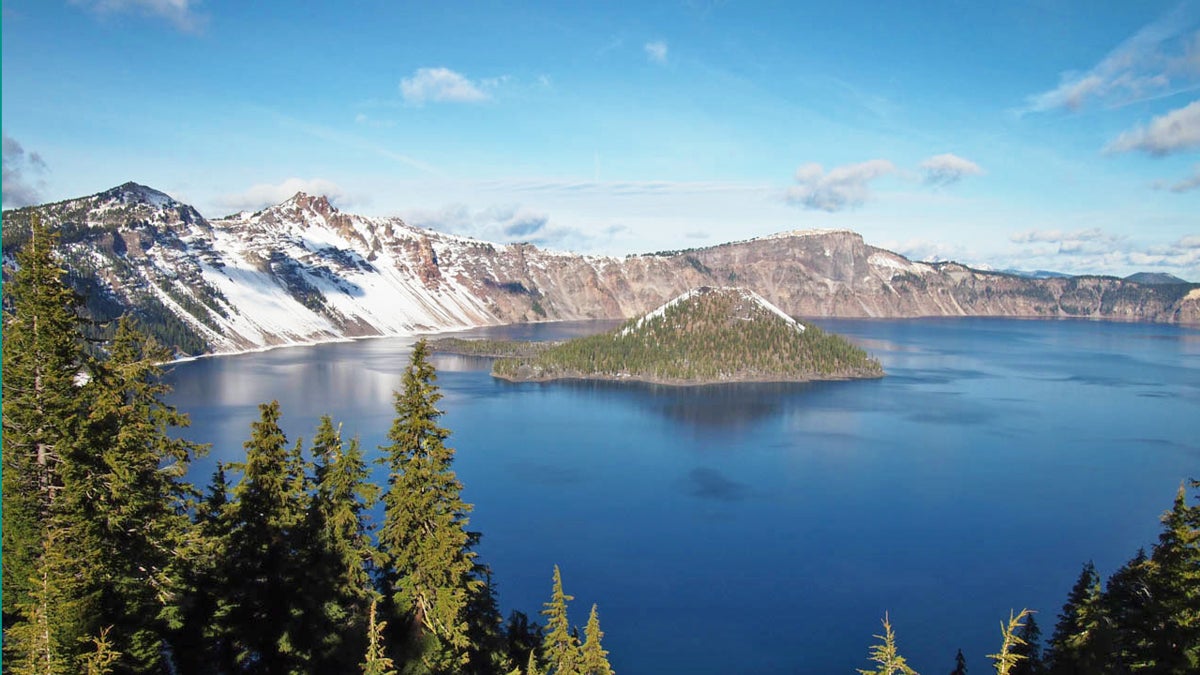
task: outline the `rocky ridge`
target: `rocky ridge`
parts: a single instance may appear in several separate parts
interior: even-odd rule
[[[269,346],[530,321],[625,318],[642,314],[694,287],[735,285],[753,290],[788,315],[865,317],[972,316],[1073,317],[1200,324],[1200,284],[1144,284],[1112,277],[1031,278],[973,269],[954,263],[921,263],[867,244],[851,231],[798,231],[700,249],[623,257],[591,256],[549,251],[527,244],[498,244],[412,227],[398,218],[361,216],[340,211],[324,197],[301,194],[268,209],[209,220],[192,207],[151,188],[129,183],[92,196],[3,213],[4,265],[9,270],[35,212],[62,233],[62,254],[72,285],[86,297],[88,312],[102,321],[132,309],[153,332],[184,354],[230,352]]]

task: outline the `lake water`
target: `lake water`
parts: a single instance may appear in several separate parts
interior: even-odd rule
[[[991,672],[985,655],[999,649],[999,622],[1013,609],[1034,608],[1046,636],[1083,562],[1092,558],[1104,576],[1158,536],[1158,521],[1184,477],[1200,477],[1200,330],[1161,325],[982,319],[930,320],[818,320],[817,325],[846,335],[881,359],[889,376],[880,380],[780,385],[746,384],[688,388],[606,383],[507,383],[490,378],[486,359],[436,356],[445,416],[467,500],[475,504],[471,527],[484,533],[479,554],[493,569],[502,607],[535,615],[549,595],[553,564],[561,566],[574,622],[582,626],[593,601],[599,604],[606,645],[617,673],[853,673],[865,660],[885,610],[890,613],[901,651],[920,673],[948,672],[961,646],[972,672]],[[380,339],[200,360],[173,367],[173,402],[194,419],[188,437],[215,445],[193,474],[204,485],[214,460],[238,460],[259,402],[280,399],[289,438],[311,437],[320,414],[329,413],[372,449],[382,442],[392,419],[391,399],[412,340]],[[547,338],[595,331],[612,324],[546,324],[477,330],[467,335]]]

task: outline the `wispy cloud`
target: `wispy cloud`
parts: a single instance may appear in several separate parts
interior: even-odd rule
[[[1194,166],[1191,175],[1175,182],[1161,181],[1155,183],[1153,187],[1160,190],[1168,190],[1175,193],[1181,193],[1188,192],[1195,189],[1200,188],[1200,164]]]
[[[1147,127],[1139,127],[1123,133],[1105,149],[1109,152],[1119,152],[1142,151],[1155,156],[1163,156],[1181,151],[1200,148],[1200,99],[1184,107],[1153,118]]]
[[[798,168],[795,175],[796,184],[788,189],[786,196],[788,202],[810,209],[834,212],[862,205],[870,196],[869,185],[871,181],[895,172],[896,168],[889,160],[873,159],[865,162],[832,168],[827,174],[820,164],[810,163]]]
[[[30,174],[44,174],[48,167],[37,152],[27,152],[18,141],[5,134],[2,138],[2,205],[7,208],[14,208],[38,203],[42,200],[41,193],[44,183],[39,179],[34,179]]]
[[[222,196],[215,201],[218,205],[232,211],[257,210],[286,201],[300,192],[315,196],[325,196],[332,202],[341,206],[349,206],[349,201],[346,192],[334,182],[321,178],[305,179],[292,177],[276,184],[257,184],[241,192]]]
[[[72,0],[72,3],[86,8],[102,16],[124,13],[135,13],[168,21],[179,30],[185,32],[197,33],[203,30],[207,23],[209,17],[196,11],[196,6],[203,3],[189,0]]]
[[[1116,107],[1150,97],[1193,89],[1200,85],[1200,68],[1195,67],[1200,56],[1200,36],[1193,14],[1185,4],[1141,29],[1110,52],[1098,63],[1088,70],[1062,73],[1058,87],[1028,97],[1023,112],[1041,112],[1055,109],[1080,110],[1092,104]]]
[[[943,186],[953,184],[968,176],[983,175],[984,171],[979,165],[974,162],[950,153],[933,156],[923,161],[919,167],[924,175],[925,183]]]
[[[459,73],[444,67],[420,68],[411,76],[401,80],[400,90],[405,102],[416,105],[421,105],[428,101],[437,102],[475,103],[487,100],[491,97],[478,85]],[[495,85],[499,84],[500,80],[490,80]]]
[[[275,119],[280,123],[296,129],[308,135],[346,148],[369,153],[403,164],[427,174],[437,176],[444,176],[441,170],[428,163],[403,153],[397,152],[378,143],[367,140],[359,136],[321,125],[299,120],[272,109],[252,106],[253,109],[262,111]]]
[[[666,42],[661,40],[648,42],[643,46],[648,59],[653,63],[660,64],[666,64],[668,57],[668,46]]]
[[[1169,271],[1184,278],[1200,279],[1200,236],[1185,236],[1171,243],[1151,245],[1141,245],[1127,237],[1106,232],[1098,227],[1073,231],[1051,230],[1031,230],[1010,235],[1010,241],[1021,245],[1003,261],[1007,266],[1027,269],[1033,267],[1079,274],[1102,273],[1120,269]]]

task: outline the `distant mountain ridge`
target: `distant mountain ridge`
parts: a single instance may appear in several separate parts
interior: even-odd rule
[[[1200,284],[1150,285],[1109,277],[1031,279],[968,268],[956,263],[920,263],[868,244],[855,232],[806,230],[686,251],[619,257],[582,255],[543,250],[528,244],[498,244],[409,226],[399,218],[363,216],[341,212],[324,197],[300,193],[279,205],[211,220],[165,193],[131,182],[97,194],[3,213],[4,266],[7,274],[35,213],[62,233],[61,252],[71,285],[86,297],[89,314],[103,321],[132,310],[156,335],[185,354],[212,353],[376,335],[394,335],[528,321],[626,318],[647,312],[693,287],[734,285],[751,289],[790,316],[904,317],[949,316],[1084,317],[1123,320],[1200,323]]]

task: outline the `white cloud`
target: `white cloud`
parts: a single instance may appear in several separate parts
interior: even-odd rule
[[[668,46],[665,41],[653,41],[645,43],[644,49],[648,59],[652,62],[658,64],[666,64],[668,55]]]
[[[935,185],[949,185],[957,182],[967,176],[981,175],[986,172],[977,164],[966,159],[950,153],[945,153],[928,158],[920,164],[920,168],[924,175],[924,182]]]
[[[505,243],[521,241],[539,243],[547,233],[550,217],[545,213],[517,205],[495,205],[482,209],[472,209],[463,204],[452,204],[433,210],[414,210],[405,214],[405,220],[415,226]]]
[[[1136,128],[1123,133],[1105,149],[1110,152],[1127,152],[1139,150],[1155,156],[1163,156],[1179,151],[1200,148],[1200,99],[1184,107],[1153,118],[1148,126]]]
[[[401,80],[400,89],[404,100],[409,103],[419,105],[427,101],[470,103],[481,102],[491,98],[482,88],[461,74],[444,67],[420,68],[411,76]],[[499,80],[494,80],[495,84],[499,84]]]
[[[796,184],[787,190],[786,198],[789,203],[798,204],[810,209],[834,212],[862,205],[870,196],[869,183],[878,178],[895,172],[896,168],[889,160],[873,159],[865,162],[832,168],[827,174],[820,164],[810,163],[798,168],[795,175]]]
[[[200,32],[207,22],[207,17],[196,12],[196,6],[202,2],[189,0],[72,0],[73,3],[87,8],[101,15],[108,15],[126,12],[132,12],[167,20],[180,30],[186,32]]]
[[[313,196],[326,196],[331,202],[341,206],[348,206],[350,201],[345,191],[332,181],[320,178],[304,179],[293,177],[276,184],[257,184],[240,193],[226,195],[217,199],[218,206],[235,211],[254,211],[286,201],[300,191]]]
[[[30,173],[44,173],[48,167],[37,152],[27,153],[20,143],[6,134],[2,135],[2,185],[0,189],[2,193],[2,205],[6,208],[14,208],[39,203],[42,198],[41,193],[44,183],[31,177]]]
[[[1167,190],[1177,193],[1181,193],[1188,192],[1195,189],[1200,188],[1200,164],[1194,166],[1191,175],[1175,182],[1165,181],[1158,181],[1153,184],[1154,189]]]
[[[1015,233],[1009,237],[1010,241],[1017,243],[1052,243],[1097,241],[1111,238],[1098,228],[1091,228],[1082,230],[1071,231],[1055,230],[1031,230]]]
[[[1023,112],[1039,112],[1056,109],[1079,110],[1093,103],[1110,106],[1120,106],[1150,97],[1159,96],[1193,88],[1200,82],[1200,69],[1190,66],[1199,58],[1197,44],[1200,32],[1193,30],[1194,24],[1181,8],[1144,27],[1111,51],[1099,62],[1087,71],[1062,73],[1058,87],[1028,97]]]

